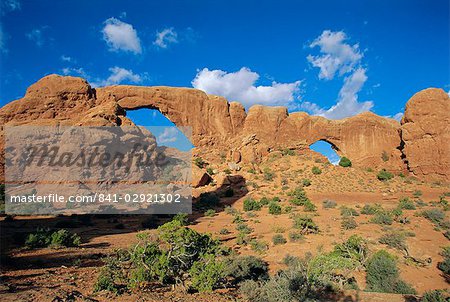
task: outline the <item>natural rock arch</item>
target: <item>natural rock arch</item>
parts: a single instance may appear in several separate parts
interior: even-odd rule
[[[450,97],[441,89],[427,89],[416,94],[408,102],[402,125],[393,119],[386,118],[367,112],[340,120],[331,120],[318,116],[311,116],[304,112],[289,113],[285,107],[269,107],[258,105],[252,106],[247,113],[242,105],[236,102],[229,102],[222,97],[210,95],[196,89],[159,86],[151,87],[120,85],[93,89],[85,79],[53,75],[48,75],[29,87],[24,98],[11,102],[0,109],[0,125],[33,124],[120,125],[133,123],[126,117],[126,110],[149,108],[158,110],[179,127],[188,126],[192,128],[192,142],[202,153],[211,154],[226,151],[240,155],[232,157],[244,161],[252,161],[277,148],[303,149],[318,140],[324,140],[335,146],[344,155],[352,160],[353,166],[360,167],[386,168],[395,171],[409,171],[420,177],[450,180],[450,165],[449,138],[450,128]],[[388,156],[388,161],[384,161],[381,156],[384,151]],[[427,154],[423,156],[425,149]]]

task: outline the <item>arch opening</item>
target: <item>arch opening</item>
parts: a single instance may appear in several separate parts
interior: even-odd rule
[[[194,146],[185,134],[189,129],[185,128],[181,129],[171,121],[157,109],[149,108],[140,108],[136,109],[126,109],[126,116],[136,125],[145,127],[155,136],[158,146],[164,146],[174,148],[183,151],[188,151],[195,147]]]
[[[332,163],[334,165],[338,165],[341,158],[337,153],[336,150],[339,150],[336,146],[329,142],[325,140],[320,140],[310,145],[310,149],[314,151],[319,153],[327,158],[331,164]]]

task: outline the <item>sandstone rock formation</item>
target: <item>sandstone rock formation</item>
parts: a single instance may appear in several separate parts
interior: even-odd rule
[[[410,99],[406,105],[404,117],[402,118],[401,135],[404,143],[403,150],[405,161],[409,170],[416,175],[422,178],[438,178],[450,180],[450,100],[449,95],[440,89],[426,89],[417,93]]]
[[[190,139],[196,148],[195,152],[213,161],[222,156],[227,156],[228,161],[246,163],[259,161],[271,151],[287,148],[302,151],[318,140],[328,141],[340,155],[350,158],[355,167],[385,168],[395,171],[411,172],[420,177],[449,180],[449,99],[447,94],[439,89],[429,89],[415,95],[407,105],[402,125],[395,120],[384,118],[369,112],[341,120],[331,120],[301,112],[288,113],[286,108],[255,105],[246,112],[243,106],[236,102],[229,103],[225,98],[206,94],[199,90],[188,88],[131,86],[125,85],[112,86],[94,89],[84,80],[79,78],[51,75],[43,78],[31,86],[23,98],[10,103],[0,109],[0,121],[1,125],[34,124],[106,125],[130,125],[134,124],[126,117],[126,111],[144,108],[157,109],[179,127],[186,126],[191,127]],[[424,160],[423,151],[431,152],[433,159]],[[381,157],[383,153],[388,155],[387,161]],[[433,151],[429,151],[430,145]]]

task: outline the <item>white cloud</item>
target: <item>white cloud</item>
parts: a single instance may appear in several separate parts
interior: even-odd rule
[[[134,73],[133,72],[132,70],[127,70],[127,69],[116,66],[108,69],[111,73],[109,77],[105,80],[104,80],[97,82],[93,82],[92,85],[96,87],[101,86],[106,86],[119,84],[124,82],[133,83],[138,83],[142,81],[142,76]]]
[[[347,37],[343,31],[333,32],[329,30],[325,30],[322,34],[311,43],[309,47],[313,48],[319,46],[321,54],[316,56],[308,55],[307,60],[315,67],[320,68],[319,78],[329,80],[333,79],[337,71],[341,76],[348,72],[352,71],[362,58],[363,55],[360,53],[358,43],[352,46],[346,43]]]
[[[73,62],[73,58],[69,56],[62,55],[60,58],[62,61],[67,62]]]
[[[126,23],[119,20],[115,18],[109,18],[104,22],[105,24],[104,28],[102,29],[103,37],[112,51],[129,51],[138,54],[142,52],[141,43],[136,31],[131,24]]]
[[[210,70],[206,68],[199,71],[192,82],[193,87],[204,91],[210,94],[219,95],[224,97],[231,101],[239,101],[248,107],[254,104],[275,105],[286,105],[286,103],[294,101],[295,93],[299,91],[300,81],[289,83],[282,83],[272,82],[272,86],[255,86],[256,81],[260,78],[258,74],[243,66],[239,71],[232,73],[228,73],[221,70]]]
[[[398,121],[402,121],[401,120],[403,116],[403,112],[399,112],[397,113],[393,116],[391,117],[394,119]]]
[[[30,32],[26,34],[27,38],[31,41],[32,41],[37,45],[35,46],[41,47],[43,46],[45,42],[44,40],[43,29],[45,28],[41,28],[39,29],[34,29]]]
[[[105,86],[114,85],[122,83],[139,83],[148,77],[146,74],[140,75],[141,74],[136,74],[131,70],[126,69],[121,67],[116,66],[109,68],[110,74],[106,79],[102,79],[95,77],[93,77],[89,74],[82,68],[75,68],[67,67],[62,69],[61,72],[65,75],[78,76],[83,78],[89,81],[92,87],[98,87]]]
[[[178,34],[174,29],[173,27],[171,28],[167,28],[157,32],[156,34],[156,38],[153,44],[160,48],[167,48],[169,44],[178,43]]]
[[[345,42],[348,38],[343,31],[333,32],[329,30],[325,30],[319,37],[310,44],[311,49],[317,46],[320,48],[321,55],[315,56],[308,55],[307,59],[312,65],[320,69],[319,74],[320,79],[330,80],[334,78],[336,74],[340,77],[347,75],[344,80],[337,99],[336,104],[329,108],[322,108],[315,103],[305,102],[301,103],[301,108],[308,111],[313,114],[323,116],[330,119],[339,119],[355,115],[373,109],[373,101],[358,102],[358,94],[367,80],[366,68],[361,67],[361,61],[363,56],[359,50],[358,43],[352,46]]]
[[[85,72],[83,68],[76,68],[66,67],[61,70],[64,75],[68,75],[77,76],[84,77],[82,78],[88,79],[90,78],[88,74]]]
[[[158,143],[166,143],[175,142],[179,133],[177,129],[174,127],[168,127],[164,129],[163,133],[160,134],[157,138]]]
[[[339,119],[355,115],[366,111],[370,111],[373,106],[373,102],[369,101],[362,102],[358,102],[358,94],[367,79],[365,68],[358,68],[349,76],[345,78],[344,83],[339,93],[337,103],[328,109],[321,108],[316,104],[306,102],[302,103],[302,108],[310,112],[315,115],[319,115],[331,119]]]
[[[2,8],[3,12],[1,13],[4,14],[4,12],[9,12],[19,10],[21,9],[21,5],[20,1],[16,0],[3,0],[2,3],[3,4],[1,8]]]

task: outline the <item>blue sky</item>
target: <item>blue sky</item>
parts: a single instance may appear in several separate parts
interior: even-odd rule
[[[350,116],[366,110],[371,110],[380,115],[399,118],[406,102],[415,92],[428,87],[438,87],[450,91],[449,32],[449,0],[347,1],[108,1],[65,1],[1,0],[0,45],[0,106],[21,97],[28,86],[47,74],[55,73],[86,77],[94,86],[114,84],[159,85],[195,87],[242,102],[248,107],[255,103],[288,106],[290,111],[302,110],[332,118]],[[161,118],[150,116],[146,122],[157,125]]]

